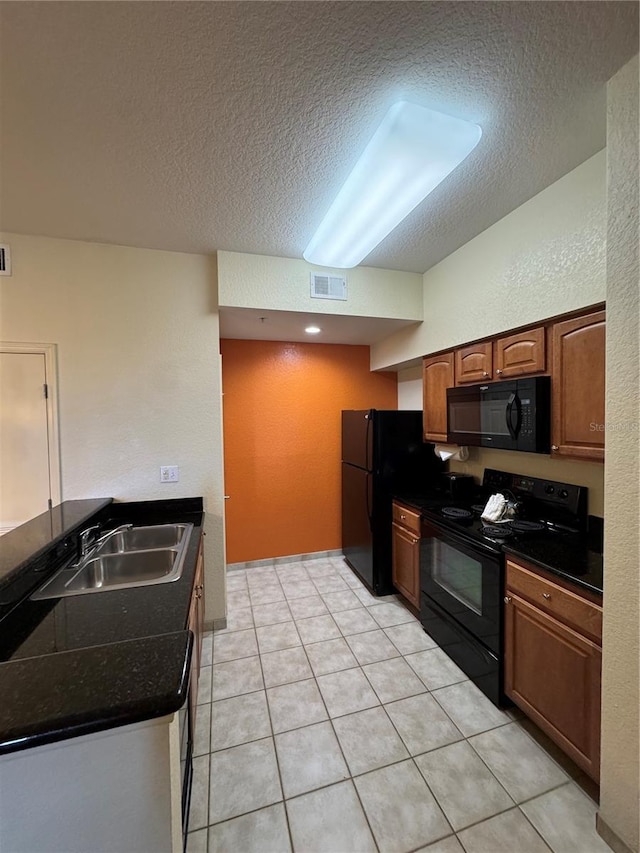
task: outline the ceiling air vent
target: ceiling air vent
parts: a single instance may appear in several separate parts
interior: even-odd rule
[[[347,287],[346,278],[332,275],[316,273],[311,273],[311,297],[315,298],[346,301],[347,297]]]
[[[0,244],[0,275],[11,276],[11,267],[10,250],[9,245],[5,244]]]

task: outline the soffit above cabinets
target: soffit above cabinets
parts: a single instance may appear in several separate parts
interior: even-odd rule
[[[266,340],[328,344],[371,345],[398,330],[415,324],[415,321],[372,317],[280,311],[266,311],[262,309],[234,308],[219,308],[220,338],[255,340]],[[310,335],[305,333],[304,328],[311,323],[321,328],[320,334]]]
[[[69,3],[0,3],[3,101],[1,180],[3,185],[2,228],[9,231],[178,251],[208,253],[221,249],[299,259],[317,225],[390,104],[402,98],[479,123],[484,137],[473,154],[366,258],[367,266],[421,273],[605,146],[605,83],[638,50],[638,6],[628,2],[345,2]]]

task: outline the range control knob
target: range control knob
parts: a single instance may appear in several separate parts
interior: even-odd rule
[[[553,495],[555,492],[555,488],[553,485],[547,484],[544,489],[545,493],[549,495]]]
[[[563,489],[559,491],[559,497],[563,499],[564,499],[568,498],[569,493],[568,492],[566,489]]]

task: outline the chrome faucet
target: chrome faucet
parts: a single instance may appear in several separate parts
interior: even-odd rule
[[[80,539],[80,558],[84,558],[92,551],[113,535],[117,533],[122,532],[132,527],[132,523],[126,523],[106,532],[98,538],[91,540],[90,538],[92,533],[100,529],[100,525],[94,525],[81,532]]]

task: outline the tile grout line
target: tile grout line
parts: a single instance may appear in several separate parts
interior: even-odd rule
[[[351,772],[338,737],[331,717],[315,673],[307,652],[305,644],[302,639],[302,637],[299,637],[301,642],[301,648],[302,648],[310,670],[312,674],[312,678],[314,682],[319,696],[323,704],[328,721],[341,754],[346,768],[349,775],[349,780],[351,783],[359,803],[364,817],[371,834],[372,839],[377,850],[379,851],[379,848],[365,809],[356,786],[354,782],[354,778]],[[295,797],[290,798],[286,798],[284,794],[284,787],[282,784],[282,779],[280,779],[283,795],[283,799],[292,848],[292,850],[296,853],[291,832],[286,804],[288,799],[295,799]],[[312,791],[320,790],[323,788],[330,787],[338,783],[334,783],[315,789]],[[275,733],[273,734],[274,742],[274,747],[276,754],[277,759],[277,747],[275,747]],[[340,632],[341,636],[342,639],[343,637],[341,630],[336,623],[336,626]],[[292,730],[298,730],[306,726],[302,726]],[[261,669],[262,667],[262,661],[260,661]],[[311,680],[309,679],[299,679],[302,680]],[[264,671],[263,673],[263,682],[264,680]],[[292,684],[297,682],[288,682]],[[267,706],[268,704],[268,695],[267,697]],[[304,794],[297,795],[300,796],[304,796]],[[325,604],[324,599],[320,596]],[[330,611],[328,615],[332,615]],[[314,645],[310,643],[306,645]],[[296,631],[298,631],[297,626],[296,627]],[[266,683],[265,685],[265,692],[266,690]],[[311,792],[304,792],[307,793],[313,793]],[[279,761],[278,763],[278,769],[279,767]]]
[[[544,791],[534,795],[521,803],[516,803],[510,793],[495,775],[490,767],[486,763],[480,754],[474,749],[474,754],[478,756],[487,769],[491,776],[497,781],[499,785],[513,802],[513,804],[507,808],[497,812],[489,817],[475,822],[458,830],[461,832],[499,815],[515,809],[517,809],[525,818],[546,846],[548,846],[544,838],[534,825],[530,821],[522,810],[521,806],[541,796],[563,787],[572,781],[579,789],[580,787],[577,783],[557,761],[545,750],[543,746],[536,741],[525,729],[519,726],[520,730],[525,731],[530,740],[534,742],[536,746],[544,752],[546,756],[550,758],[564,774],[567,778],[557,785],[547,791]],[[358,797],[358,799],[366,820],[375,842],[375,838],[365,810],[355,785],[355,777],[351,772],[335,729],[333,718],[329,715],[325,700],[320,689],[316,674],[312,666],[308,655],[306,646],[329,641],[327,640],[317,640],[311,643],[304,643],[300,636],[301,646],[294,646],[288,648],[297,648],[302,647],[306,658],[311,670],[312,676],[328,716],[328,720],[346,766],[349,776],[349,781],[351,781]],[[382,707],[385,712],[385,718],[388,719],[401,742],[407,749],[407,745],[389,716],[385,705],[381,700],[374,686],[370,681],[363,669],[364,665],[358,661],[356,666],[350,666],[337,670],[333,670],[333,672],[347,671],[351,669],[358,669],[362,670],[364,675],[379,701],[379,705],[375,707]],[[418,771],[421,779],[423,779],[438,806],[443,813],[446,821],[450,825],[448,820],[437,798],[431,789],[426,779],[423,775],[416,763],[416,758],[443,747],[437,747],[433,750],[428,750],[415,756],[409,753],[409,757]],[[508,719],[481,732],[477,732],[471,735],[467,736],[460,730],[461,740],[453,743],[468,742],[471,737],[509,725],[518,720]],[[453,720],[449,716],[445,708],[440,703],[437,698],[416,671],[411,667],[412,670],[425,687],[426,692],[414,695],[432,695],[437,702],[438,706],[456,729],[458,728]],[[408,656],[401,651],[391,637],[386,633],[386,629],[377,622],[377,627],[369,630],[382,630],[386,637],[392,645],[398,652],[401,659],[410,666],[406,658]],[[286,805],[287,799],[293,799],[311,792],[305,792],[290,798],[285,798],[277,753],[277,749],[275,749],[276,755],[276,759],[278,763],[278,769],[283,797],[283,802],[285,805],[285,811],[289,833],[292,842],[290,826],[288,820],[288,813],[286,809]],[[360,604],[358,607],[350,607],[343,611],[331,611],[327,614],[322,614],[331,616],[333,620],[334,612],[347,612],[351,610],[358,611],[363,608],[368,612],[370,607],[382,602],[374,602],[368,606],[359,598]],[[357,631],[354,633],[345,633],[336,622],[336,626],[340,634],[339,638],[345,640],[353,655],[353,651],[349,645],[347,637],[351,636],[357,636],[368,632],[366,631]],[[264,671],[262,665],[262,655],[278,651],[282,651],[287,649],[275,649],[268,652],[261,652],[258,644],[258,655],[260,658],[260,663],[265,693],[267,689],[264,679]],[[292,620],[297,633],[298,631],[297,622],[301,619],[315,617],[300,617],[296,618],[290,610]],[[274,740],[274,749],[275,747],[275,733],[274,735],[269,705],[267,700],[267,705],[272,734],[270,735]],[[366,773],[371,773],[384,768],[402,762],[398,761],[383,765],[383,768],[374,768]],[[323,594],[318,589],[317,594],[321,599],[326,607],[327,605],[323,595],[331,594],[331,590]],[[321,790],[337,783],[334,782],[327,785],[312,789],[312,791]],[[299,726],[286,731],[295,731],[313,724],[306,724],[306,726]],[[253,611],[256,606],[258,607],[262,605],[254,605],[251,603],[251,610],[252,620],[255,616]],[[451,827],[452,831],[451,835],[445,836],[443,837],[450,837],[452,835],[457,838],[458,832]],[[419,649],[414,652],[409,652],[406,654],[416,654],[422,651],[427,651],[430,649]],[[311,680],[307,678],[297,679],[293,682],[285,682],[288,684],[299,682],[303,680]],[[382,662],[386,660],[392,660],[397,658],[383,658],[382,661],[374,661],[373,663]],[[436,691],[454,685],[445,685],[435,689]],[[394,701],[401,701],[409,697],[403,697],[386,704],[393,704]],[[342,717],[361,712],[356,711],[349,714],[339,715]],[[289,604],[290,600],[285,597],[285,601],[290,611]],[[348,586],[350,591],[355,594],[354,587]],[[306,598],[310,598],[312,596],[302,596],[299,600]],[[240,660],[254,655],[244,655]],[[462,683],[468,679],[464,679],[460,682],[454,682],[454,684]],[[386,628],[397,627],[396,625],[386,626]],[[411,614],[414,620],[419,624],[418,620]],[[398,625],[403,624],[411,624],[408,622],[406,623],[398,623]],[[277,578],[280,585],[281,585],[281,579]],[[277,622],[273,625],[284,624]],[[586,798],[592,799],[585,793]],[[368,775],[366,774],[358,774],[358,776]],[[272,627],[264,625],[259,627]],[[437,645],[432,648],[439,648]],[[400,761],[406,761],[406,758]],[[247,694],[238,694],[241,695],[249,695]],[[313,584],[313,579],[310,580]],[[256,691],[248,691],[251,692],[258,692]],[[288,619],[282,621],[289,621]],[[433,843],[431,840],[429,843]],[[227,661],[221,662],[226,663]],[[254,630],[255,632],[255,623]],[[213,678],[212,685],[213,687]]]
[[[286,802],[285,793],[277,747],[276,745],[275,736],[269,700],[267,692],[266,682],[262,662],[262,657],[259,653],[259,662],[264,688],[265,700],[271,733],[271,737],[274,753],[282,797],[283,810],[286,823],[291,851],[295,853],[292,834]]]
[[[341,754],[351,782],[366,822],[377,850],[379,850],[376,840],[367,815],[354,782],[348,763],[344,754],[330,715],[323,695],[321,690],[314,670],[309,657],[304,643],[296,625],[296,632],[300,640],[300,646],[302,649],[308,664],[316,689],[321,700],[335,739]],[[264,678],[264,671],[262,665],[262,659],[260,654],[260,664],[263,678],[263,682],[265,685],[265,693],[270,723],[272,732],[272,736],[274,743],[274,751],[276,755],[279,777],[283,798],[284,809],[291,846],[293,853],[296,853],[293,841],[287,806],[287,799],[295,799],[295,797],[289,798],[286,797],[279,762],[277,748],[275,742],[275,734],[272,721],[266,685],[266,682]],[[334,782],[326,786],[321,786],[321,788],[313,789],[313,791],[319,790],[323,787],[330,787],[334,784],[338,784]],[[309,724],[306,726],[301,726],[294,730],[307,727]],[[306,793],[312,793],[310,792],[305,792],[297,796],[302,796]],[[311,680],[309,679],[299,679],[299,681],[304,680]],[[324,599],[320,596],[325,605]],[[339,626],[336,626],[340,632]],[[292,684],[297,682],[288,682]],[[295,617],[294,619],[294,626],[295,624]],[[307,645],[312,645],[311,643]]]
[[[517,804],[518,811],[525,819],[535,832],[547,846],[552,853],[563,853],[563,851],[556,850],[546,839],[542,834],[541,830],[537,827],[521,807],[522,805],[558,789],[565,786],[568,782],[566,782],[527,800]]]
[[[330,726],[349,776],[348,778],[354,791],[369,830],[376,849],[379,853],[380,849],[368,816],[361,799],[348,762],[343,750],[323,694],[312,666],[305,647],[303,643],[303,649],[311,669],[316,687],[324,706]],[[334,782],[333,784],[340,784]]]
[[[498,728],[502,728],[510,724],[506,724],[483,732],[472,735],[465,739],[476,755],[481,761],[487,769],[514,802],[517,807],[549,792],[562,786],[571,780],[568,778],[561,783],[553,786],[549,789],[538,793],[522,801],[522,803],[516,801],[514,796],[508,790],[484,758],[471,742],[471,738],[487,733],[490,731],[494,731]],[[547,752],[542,750],[545,755],[549,757]],[[535,745],[542,749],[538,744]],[[515,721],[510,722],[515,724]]]

